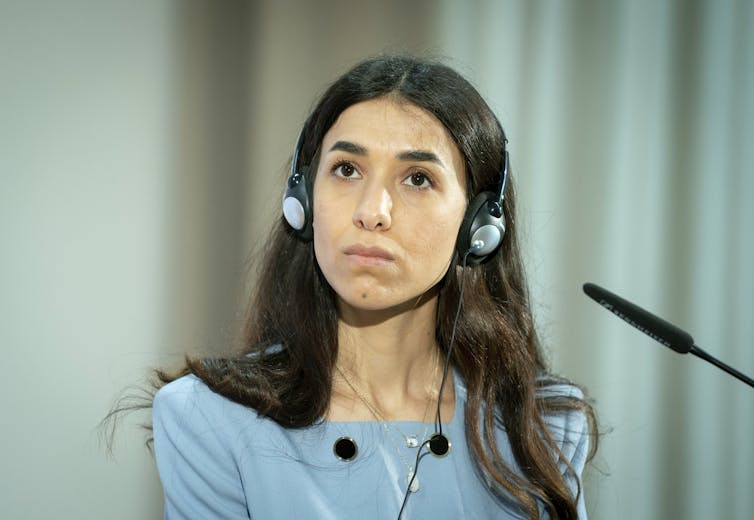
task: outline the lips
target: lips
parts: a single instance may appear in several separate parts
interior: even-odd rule
[[[393,255],[388,251],[376,246],[366,246],[357,244],[346,247],[343,251],[344,254],[350,257],[367,259],[371,259],[377,261],[394,261],[395,259]]]

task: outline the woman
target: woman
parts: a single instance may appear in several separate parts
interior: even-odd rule
[[[588,455],[594,415],[579,389],[548,374],[536,338],[516,236],[513,186],[508,179],[506,140],[497,119],[471,84],[443,65],[407,57],[378,57],[361,63],[336,81],[325,93],[303,127],[295,152],[281,219],[272,231],[245,327],[242,352],[223,359],[190,359],[178,378],[160,372],[163,386],[154,399],[154,447],[166,498],[166,518],[585,518],[580,476]]]

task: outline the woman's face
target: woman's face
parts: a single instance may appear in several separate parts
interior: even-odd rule
[[[320,158],[313,189],[313,222],[315,255],[325,277],[340,298],[340,302],[359,309],[380,310],[411,303],[431,289],[442,279],[451,262],[457,235],[466,206],[465,174],[462,156],[444,126],[430,113],[414,105],[389,98],[378,98],[353,105],[344,111],[325,135],[321,144]]]

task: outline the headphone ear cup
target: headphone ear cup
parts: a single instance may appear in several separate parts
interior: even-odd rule
[[[287,184],[287,188],[283,198],[283,215],[286,221],[301,239],[307,241],[311,240],[313,236],[312,221],[312,212],[307,179],[305,173],[295,173],[289,177]]]
[[[469,254],[467,258],[467,264],[478,264],[487,260],[498,248],[502,242],[505,231],[505,221],[501,206],[496,195],[488,190],[477,195],[469,205],[461,225],[456,245],[456,250],[461,260],[473,245],[480,245],[479,249]]]

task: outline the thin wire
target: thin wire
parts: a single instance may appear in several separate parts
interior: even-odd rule
[[[462,261],[462,277],[459,292],[459,299],[457,309],[452,328],[450,342],[444,366],[442,378],[438,396],[436,423],[438,433],[442,434],[441,408],[442,396],[446,380],[453,349],[457,325],[462,305],[462,299],[466,275],[466,269],[468,255],[472,252],[470,248],[464,255]],[[410,492],[411,485],[417,476],[423,448],[430,444],[431,438],[422,443],[417,451],[414,468],[414,472],[408,483],[397,519],[400,520],[405,508]]]
[[[436,431],[442,435],[441,405],[443,392],[446,381],[453,349],[457,325],[462,306],[462,300],[466,276],[466,271],[467,259],[472,249],[468,249],[464,255],[462,261],[462,274],[461,283],[459,291],[459,299],[455,316],[452,328],[450,342],[446,356],[438,398],[436,421]]]
[[[408,483],[406,492],[403,499],[398,515],[397,520],[400,520],[404,510],[407,503],[408,496],[410,495],[410,489],[412,484],[418,473],[418,466],[420,462],[421,453],[424,447],[429,444],[430,440],[425,440],[420,446],[418,450],[416,455],[414,468],[414,472],[411,478]]]

